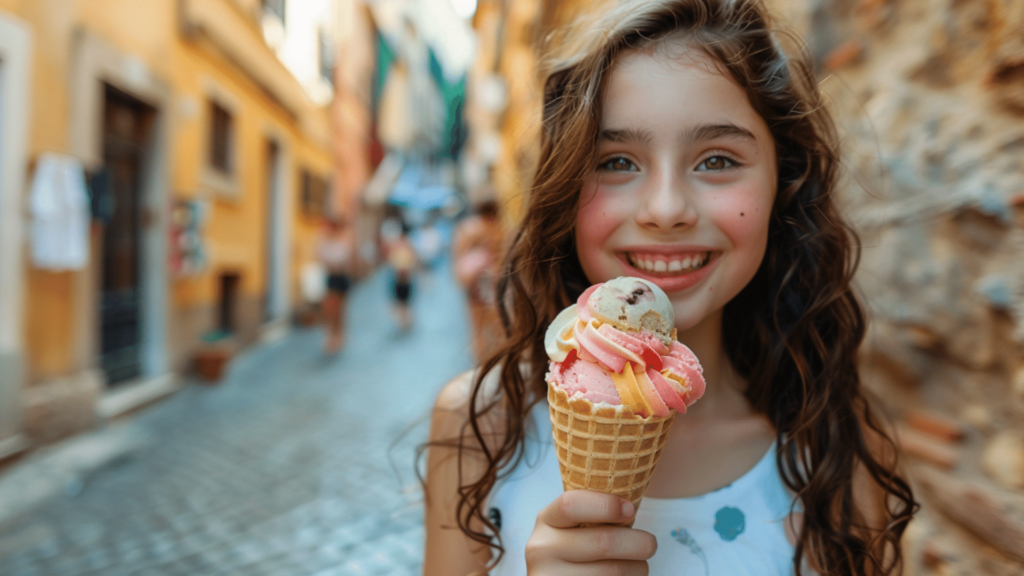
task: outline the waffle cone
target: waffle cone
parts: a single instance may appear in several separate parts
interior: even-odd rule
[[[639,506],[668,436],[673,417],[640,417],[624,406],[596,405],[588,399],[570,399],[563,389],[548,385],[549,411],[564,490],[583,489],[612,494],[632,501],[635,507]],[[631,519],[621,526],[633,526]]]

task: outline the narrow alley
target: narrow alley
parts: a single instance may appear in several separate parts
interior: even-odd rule
[[[389,315],[388,276],[381,270],[355,287],[350,302],[348,346],[334,359],[321,353],[322,332],[315,328],[295,331],[280,341],[255,347],[235,360],[225,381],[211,387],[192,381],[173,397],[93,434],[123,434],[146,439],[111,462],[65,485],[63,490],[32,510],[0,523],[0,573],[7,576],[164,574],[305,575],[418,574],[422,551],[422,502],[413,463],[416,446],[426,438],[431,401],[442,384],[471,365],[464,307],[446,261],[436,269],[419,277],[413,302],[414,325],[410,333],[401,335]]]

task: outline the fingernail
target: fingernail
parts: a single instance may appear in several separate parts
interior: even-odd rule
[[[624,518],[629,518],[633,516],[634,512],[634,505],[629,501],[624,501],[622,505],[622,514]]]

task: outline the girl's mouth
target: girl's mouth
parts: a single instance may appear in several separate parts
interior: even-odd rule
[[[696,271],[706,266],[713,252],[706,251],[682,255],[644,254],[636,252],[626,252],[624,255],[629,265],[657,277],[671,277],[685,275]]]
[[[650,281],[666,292],[677,292],[693,286],[708,276],[718,263],[722,251],[704,251],[665,253],[628,251],[616,253],[628,274]]]

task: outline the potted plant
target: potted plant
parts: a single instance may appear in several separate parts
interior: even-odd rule
[[[224,330],[218,329],[207,333],[202,338],[202,343],[194,356],[194,366],[196,371],[203,380],[210,383],[219,381],[222,377],[228,363],[236,350],[236,345],[231,333]]]

